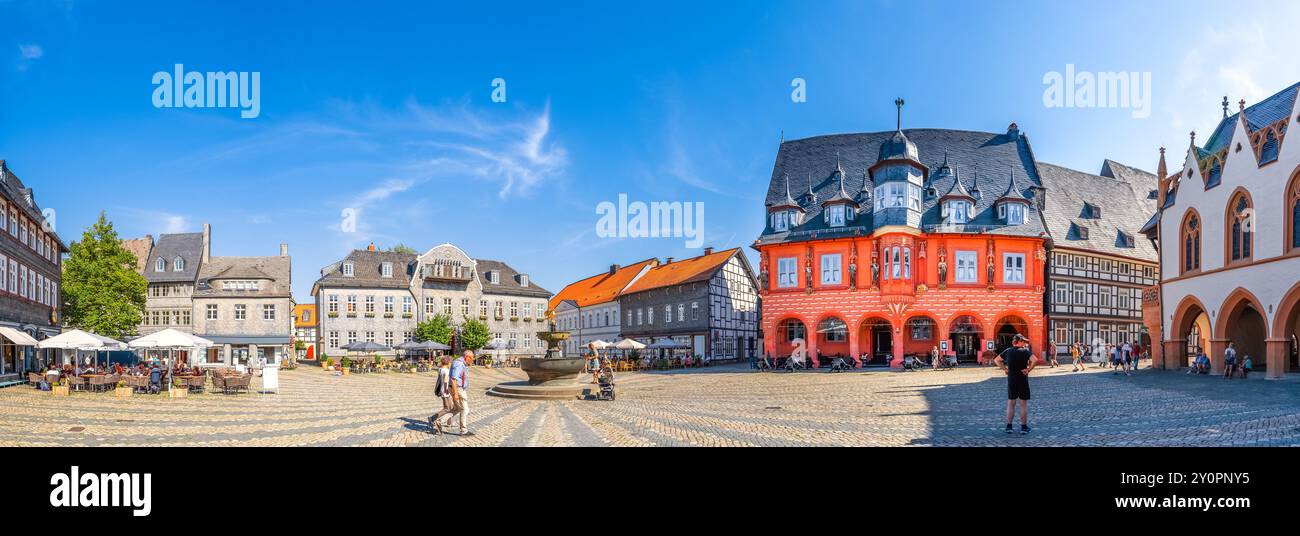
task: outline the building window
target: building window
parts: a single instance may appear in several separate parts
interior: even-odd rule
[[[436,314],[436,303],[434,298],[430,297],[425,297],[424,302],[424,312],[426,316],[431,316]],[[486,313],[483,314],[486,316]]]
[[[956,264],[956,268],[954,276],[954,281],[960,283],[973,283],[978,282],[977,270],[977,252],[973,251],[957,251],[955,255]]]
[[[366,296],[365,301],[365,312],[368,314],[373,314],[375,311],[375,296]]]
[[[384,296],[384,313],[389,314],[394,313],[395,307],[395,297],[391,296]]]
[[[155,272],[165,272],[166,268],[166,262],[163,258],[156,259],[155,268]]]
[[[234,307],[234,319],[237,320],[241,320],[241,321],[246,319],[246,305],[242,304],[236,304]]]
[[[271,304],[263,304],[263,320],[276,320],[276,309],[275,305]]]
[[[387,278],[392,278],[392,263],[386,262],[381,265],[381,276]]]
[[[1004,263],[1003,280],[1004,284],[1025,284],[1025,254],[1020,254],[1008,253],[1004,255]]]
[[[971,204],[966,201],[950,201],[943,204],[943,217],[948,218],[949,222],[955,224],[963,224],[969,221],[971,213]]]
[[[692,302],[691,307],[691,321],[699,321],[699,312],[700,308],[699,306],[699,302]]]
[[[357,342],[357,331],[348,331],[347,336],[347,344],[351,344]]]
[[[327,303],[327,311],[330,313],[338,313],[338,295],[329,295]]]
[[[1251,259],[1254,216],[1250,200],[1245,192],[1240,192],[1232,199],[1228,216],[1228,224],[1230,248],[1230,256],[1229,263]]]
[[[672,307],[671,305],[666,305],[664,308],[664,313],[665,323],[672,323],[673,320]]]
[[[797,262],[797,258],[793,257],[778,258],[778,288],[792,288],[798,286]]]
[[[391,347],[394,345],[394,331],[385,331],[385,340],[384,345]]]
[[[647,310],[647,324],[652,325],[654,324],[654,307],[648,307]]]
[[[923,341],[933,339],[933,331],[934,323],[931,319],[923,317],[914,318],[909,321],[909,326],[911,333],[911,339],[915,341]]]
[[[175,257],[173,264],[173,270],[176,272],[180,272],[184,270],[184,259],[180,257]]]
[[[332,348],[339,348],[339,331],[329,331],[328,346]]]
[[[999,211],[1008,225],[1019,225],[1024,224],[1025,218],[1025,205],[1018,203],[1007,203],[1002,205]]]
[[[408,315],[413,313],[413,298],[410,296],[403,296],[403,313]]]
[[[470,300],[466,298],[461,298],[461,313],[462,317],[469,317],[470,313]]]
[[[822,336],[823,340],[827,342],[843,342],[847,341],[847,326],[841,319],[832,317],[824,320],[818,325],[818,331]]]
[[[1192,211],[1185,219],[1181,233],[1182,237],[1181,245],[1182,257],[1183,273],[1199,270],[1201,265],[1201,229],[1198,216]]]
[[[342,269],[344,277],[352,277],[354,274],[354,267],[353,263],[349,262],[344,262]]]
[[[827,225],[831,227],[841,227],[845,225],[845,213],[846,207],[841,204],[836,204],[826,208],[825,216]]]
[[[643,309],[638,308],[636,311],[637,322],[637,326],[644,325],[644,314]]]
[[[790,222],[789,211],[783,210],[778,210],[771,215],[773,219],[772,223],[774,231],[779,232],[788,230],[790,226]]]
[[[347,297],[346,312],[350,314],[355,314],[357,311],[357,301],[356,296],[351,295]]]
[[[1289,234],[1290,238],[1288,250],[1293,249],[1300,248],[1300,173],[1298,173],[1291,179],[1291,184],[1285,195],[1287,210],[1285,214],[1289,214],[1290,220]]]
[[[215,304],[207,304],[205,307],[205,318],[208,320],[218,320],[218,306]]]
[[[368,342],[375,342],[375,332],[373,331],[368,331],[366,332],[365,333],[365,341]]]
[[[479,307],[479,315],[483,318],[487,318],[488,314],[488,302],[485,300],[481,300]]]
[[[826,254],[821,256],[821,285],[839,285],[842,281],[842,258],[840,254]]]
[[[453,310],[453,303],[452,298],[446,296],[443,300],[443,316],[451,317]]]

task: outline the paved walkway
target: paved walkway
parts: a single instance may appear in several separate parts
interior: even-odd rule
[[[811,446],[856,445],[1300,445],[1300,378],[1235,380],[1144,370],[1126,378],[1090,368],[1086,373],[1069,373],[1069,367],[1037,369],[1033,379],[1032,435],[1008,437],[1000,431],[1006,383],[995,368],[971,368],[945,372],[757,373],[738,365],[697,371],[625,374],[619,380],[617,401],[532,402],[487,397],[482,391],[498,382],[523,378],[519,370],[472,370],[471,426],[476,436],[431,436],[424,419],[432,410],[432,375],[381,374],[334,376],[312,367],[282,372],[280,394],[201,395],[178,399],[146,396],[118,399],[109,394],[79,393],[60,398],[25,387],[0,388],[0,446],[86,445],[397,446]]]

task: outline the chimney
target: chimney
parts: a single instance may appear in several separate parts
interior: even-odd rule
[[[281,243],[280,246],[280,256],[283,257],[287,257],[289,256],[288,249],[288,245],[285,243]]]
[[[1020,131],[1019,133],[1018,125],[1013,121],[1009,126],[1007,131],[1007,135],[1014,140],[1019,138]]]
[[[619,264],[611,264],[609,270],[609,275],[612,276],[621,268]]]
[[[672,257],[667,257],[664,263],[665,265],[670,264],[674,261],[674,258]]]
[[[705,256],[713,254],[715,248],[711,247],[705,247],[704,250],[704,254]]]
[[[201,263],[206,264],[209,262],[210,254],[211,229],[210,224],[205,222],[202,229],[202,244]]]
[[[370,243],[367,249],[368,251],[372,252],[376,251],[376,247],[374,243]]]

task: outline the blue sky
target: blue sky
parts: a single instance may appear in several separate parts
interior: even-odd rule
[[[205,221],[213,225],[215,255],[273,255],[284,241],[294,256],[294,295],[304,302],[321,267],[370,242],[384,248],[400,242],[422,250],[450,241],[477,257],[505,260],[553,291],[616,262],[699,254],[680,239],[617,239],[596,237],[596,205],[626,193],[631,200],[704,202],[706,244],[720,248],[749,245],[763,229],[763,199],[781,132],[788,138],[894,128],[894,97],[905,97],[904,126],[1001,131],[1013,120],[1029,136],[1038,159],[1096,173],[1104,157],[1152,170],[1161,144],[1182,151],[1192,128],[1207,135],[1220,116],[1219,99],[1257,101],[1296,81],[1299,8],[1290,3],[1143,2],[829,2],[365,2],[0,2],[0,157],[35,190],[38,202],[57,211],[57,230],[70,242],[104,209],[125,237],[198,230]],[[179,63],[198,71],[257,71],[261,77],[261,116],[242,120],[236,110],[154,108],[152,76]],[[1151,72],[1151,115],[1136,119],[1128,109],[1048,108],[1043,104],[1044,76],[1071,63],[1082,72]],[[793,78],[807,81],[807,102],[791,102]],[[491,101],[494,78],[506,80],[506,103]],[[357,209],[356,232],[343,232],[341,212]]]

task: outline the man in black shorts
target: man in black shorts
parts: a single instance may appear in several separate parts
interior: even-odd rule
[[[1013,431],[1012,423],[1017,401],[1020,402],[1021,435],[1029,433],[1030,429],[1027,423],[1028,407],[1030,396],[1029,375],[1035,365],[1032,353],[1028,346],[1028,339],[1022,335],[1017,334],[1013,340],[1013,346],[1000,354],[995,360],[995,364],[1007,374],[1008,386],[1008,398],[1006,416],[1006,433],[1010,435]]]

